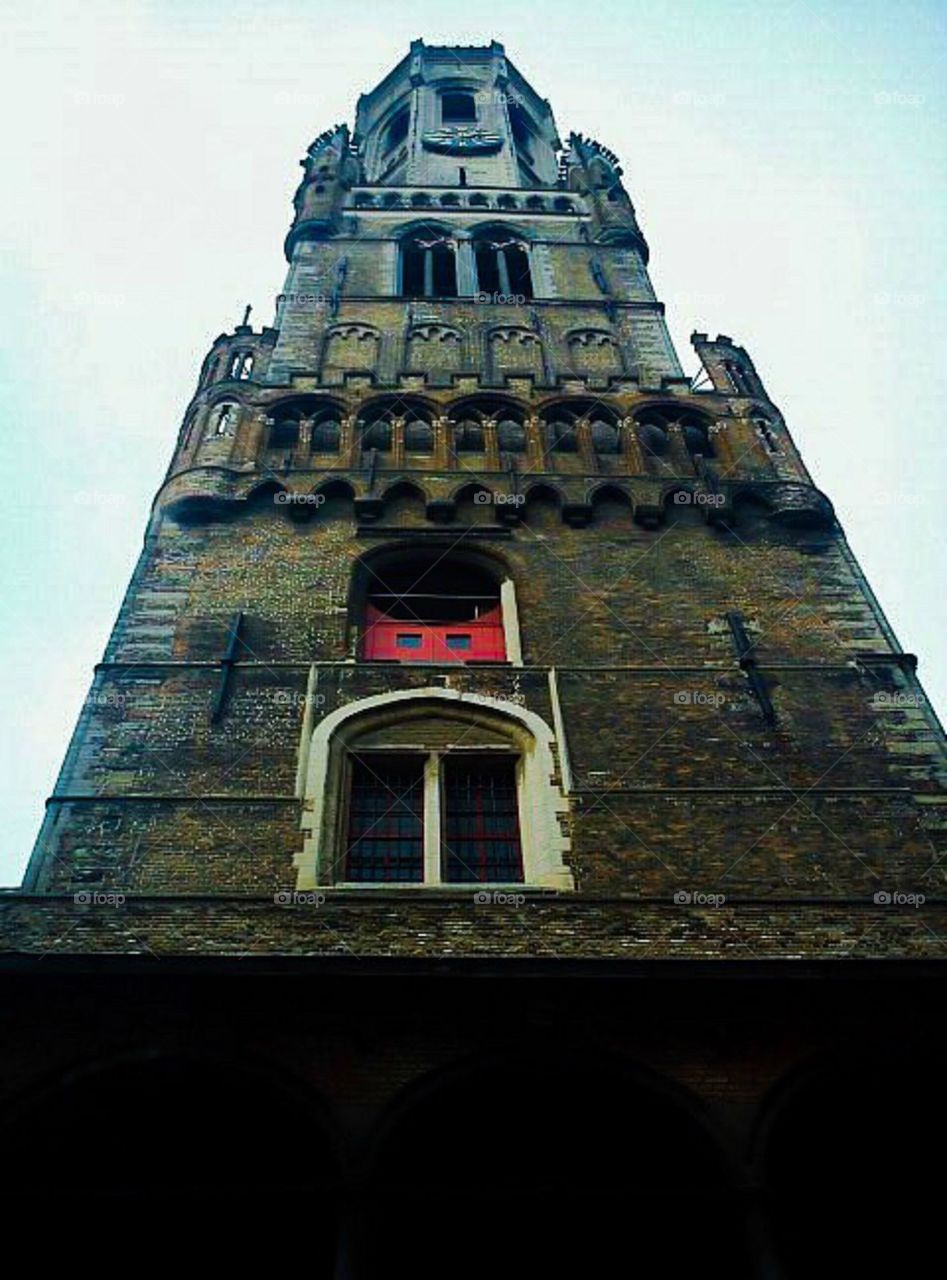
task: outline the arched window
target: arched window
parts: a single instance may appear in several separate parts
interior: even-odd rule
[[[239,406],[233,402],[223,402],[214,409],[211,418],[211,428],[208,434],[217,437],[226,437],[233,436],[239,416]]]
[[[403,108],[394,116],[389,125],[385,137],[384,151],[386,155],[392,151],[406,139],[408,133],[410,117],[410,112],[409,108]]]
[[[229,375],[231,379],[240,380],[248,380],[252,375],[254,360],[252,353],[237,352],[232,357]]]
[[[678,420],[685,446],[692,457],[713,457],[715,453],[708,426],[701,416],[694,415],[686,415]]]
[[[390,411],[376,409],[368,413],[365,418],[359,421],[360,439],[362,450],[376,449],[382,452],[390,451],[392,446],[392,416]]]
[[[401,294],[405,297],[457,297],[456,257],[454,241],[447,235],[433,228],[429,231],[416,233],[404,239],[401,246]]]
[[[476,103],[473,93],[452,91],[441,94],[441,119],[443,124],[454,124],[475,123],[477,119]]]
[[[569,847],[561,822],[568,805],[556,780],[555,741],[551,729],[537,714],[500,698],[425,687],[360,699],[320,718],[310,743],[304,743],[302,769],[312,816],[311,834],[297,859],[299,889],[322,883],[369,885],[529,884],[567,890],[575,887],[564,857]]]
[[[488,231],[478,235],[474,241],[474,252],[476,265],[478,290],[485,294],[516,295],[529,300],[534,297],[528,247],[523,241],[499,231]]]
[[[685,447],[692,458],[699,456],[710,458],[716,456],[710,432],[711,420],[702,414],[688,411],[681,405],[651,405],[635,414],[639,441],[646,456],[656,460],[662,458],[668,452],[670,441],[670,428],[676,425],[679,429]],[[663,468],[667,470],[667,464],[662,464]]]
[[[757,414],[752,418],[758,436],[766,451],[771,454],[780,454],[782,450],[768,418],[761,414]]]
[[[300,419],[298,410],[288,408],[278,412],[271,420],[267,444],[267,449],[291,449],[295,447],[299,438]]]
[[[620,450],[620,439],[618,429],[614,423],[603,418],[599,417],[592,420],[589,427],[592,444],[596,453],[600,455],[617,454]]]
[[[452,426],[451,439],[454,452],[483,452],[485,447],[484,431],[481,424],[477,419],[465,418]]]
[[[412,412],[404,420],[404,448],[407,453],[429,453],[433,451],[434,445],[434,432],[432,424],[424,418]]]
[[[576,430],[576,421],[575,414],[558,407],[552,411],[549,419],[546,423],[546,429],[547,447],[554,452],[575,452],[578,448],[578,440]]]
[[[736,361],[726,360],[723,364],[729,380],[733,389],[737,394],[746,395],[755,395],[755,389],[753,381],[749,371],[745,369]]]
[[[500,397],[484,396],[472,401],[466,401],[451,411],[449,419],[449,434],[450,448],[455,454],[485,452],[491,444],[491,436],[495,433],[496,446],[502,451],[521,454],[526,448],[526,432],[523,412],[518,406]]]
[[[312,424],[311,437],[311,451],[318,453],[338,452],[340,446],[341,432],[341,424],[335,410],[327,410],[315,418]]]
[[[450,558],[414,555],[404,557],[373,573],[367,588],[363,657],[372,660],[436,663],[503,662],[507,658],[500,590],[493,576],[478,566]]]
[[[526,433],[524,423],[509,417],[502,417],[497,425],[497,439],[499,450],[508,452],[519,453],[526,451]]]

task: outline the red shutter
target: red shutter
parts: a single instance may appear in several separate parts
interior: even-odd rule
[[[391,618],[372,606],[368,606],[366,618],[367,626],[363,652],[366,659],[409,662],[458,663],[473,661],[506,661],[501,607],[498,606],[480,618],[464,622],[433,624]]]

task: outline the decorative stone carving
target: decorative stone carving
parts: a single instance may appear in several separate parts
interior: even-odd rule
[[[475,126],[458,126],[425,132],[422,136],[422,143],[425,149],[441,154],[488,154],[498,152],[503,144],[502,136]]]

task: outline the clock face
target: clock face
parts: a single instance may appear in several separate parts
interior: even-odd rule
[[[459,126],[430,131],[422,134],[422,143],[427,150],[450,154],[490,153],[498,151],[502,146],[503,141],[502,136],[474,126]]]

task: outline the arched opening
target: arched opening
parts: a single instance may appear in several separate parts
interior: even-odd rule
[[[530,300],[534,295],[528,246],[525,242],[502,229],[486,229],[479,231],[473,241],[478,291],[492,295],[515,296]]]
[[[457,297],[456,248],[455,243],[448,233],[433,228],[415,232],[405,237],[401,242],[400,275],[402,296],[418,298],[427,297]]]
[[[455,406],[450,410],[449,425],[451,450],[457,454],[486,452],[494,438],[498,450],[513,453],[523,453],[526,448],[525,414],[517,405],[499,397],[479,397]]]
[[[335,453],[339,451],[341,436],[341,424],[337,412],[333,409],[327,409],[316,415],[312,422],[310,448],[313,453]]]
[[[632,500],[625,491],[614,485],[602,485],[592,495],[593,518],[596,526],[629,529],[632,523]]]
[[[441,119],[443,124],[458,124],[475,123],[477,119],[476,101],[473,93],[460,91],[447,91],[440,94],[441,110]]]
[[[578,436],[575,428],[579,414],[558,405],[544,421],[547,449],[553,452],[572,453],[578,451]]]
[[[406,454],[429,454],[434,448],[434,432],[432,412],[424,402],[396,396],[379,399],[368,405],[357,423],[360,445],[363,450],[376,449],[381,452],[389,452],[394,448],[398,432]]]
[[[857,1057],[833,1064],[788,1091],[768,1123],[763,1155],[766,1202],[775,1248],[787,1280],[833,1280],[839,1276],[922,1276],[937,1273],[942,1248],[938,1230],[943,1204],[943,1178],[937,1171],[936,1155],[947,1143],[947,1123],[942,1102],[945,1063],[928,1046],[901,1042],[896,1049],[864,1047]]]
[[[669,1088],[600,1053],[569,1054],[550,1044],[544,1052],[511,1050],[457,1067],[416,1086],[406,1100],[398,1100],[375,1145],[359,1232],[369,1275],[379,1266],[407,1265],[417,1280],[441,1280],[448,1257],[452,1279],[540,1277],[556,1280],[602,1274],[625,1257],[627,1275],[671,1280],[711,1275],[743,1280],[750,1276],[735,1186],[726,1157],[688,1104]],[[413,1230],[409,1205],[428,1205],[423,1234]],[[495,1231],[486,1224],[531,1223],[531,1229]]]
[[[410,109],[406,107],[397,112],[389,124],[385,135],[384,154],[388,154],[406,140],[408,134],[410,118]]]
[[[236,380],[248,380],[252,376],[254,364],[254,355],[250,353],[241,351],[234,354],[232,358],[229,373],[230,378]]]
[[[354,513],[354,492],[351,486],[346,482],[338,479],[329,481],[318,488],[316,492],[321,500],[317,509],[317,514],[320,521],[331,519],[341,519],[352,520]]]
[[[266,447],[267,454],[289,455],[294,451],[299,440],[301,411],[293,405],[276,409],[270,421]]]
[[[526,495],[526,501],[523,510],[523,521],[527,526],[552,528],[561,522],[561,496],[553,487],[542,484],[536,484],[531,487]]]
[[[671,404],[654,404],[642,409],[634,414],[638,440],[645,458],[652,470],[667,473],[675,470],[672,443],[672,428],[677,428],[686,453],[695,464],[698,457],[711,458],[716,456],[711,433],[712,419],[683,405]],[[678,466],[685,461],[678,450]]]
[[[434,447],[434,430],[431,422],[412,409],[404,419],[404,447],[406,453],[419,454],[428,454],[432,452]]]
[[[501,662],[507,660],[500,589],[495,577],[482,566],[439,553],[406,552],[394,560],[373,569],[366,585],[365,627],[362,653],[366,659],[384,661],[438,663]]]
[[[183,1240],[196,1241],[230,1259],[237,1251],[234,1223],[240,1222],[239,1247],[271,1247],[274,1215],[316,1214],[320,1225],[311,1244],[311,1275],[329,1280],[334,1273],[340,1188],[339,1164],[320,1103],[299,1089],[230,1057],[218,1060],[187,1056],[148,1056],[93,1069],[76,1070],[18,1108],[16,1116],[0,1129],[5,1159],[16,1174],[15,1211],[8,1192],[7,1207],[39,1230],[57,1221],[108,1224],[110,1247],[162,1244],[157,1222],[174,1223],[172,1234],[178,1254]],[[94,1126],[94,1140],[76,1140],[78,1118]],[[273,1119],[292,1115],[291,1126]]]
[[[426,506],[424,493],[415,485],[406,481],[401,481],[389,488],[384,495],[384,520],[387,525],[424,525],[426,517]]]

